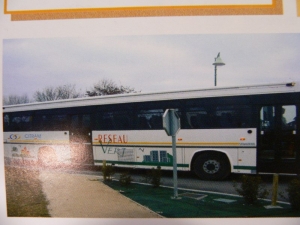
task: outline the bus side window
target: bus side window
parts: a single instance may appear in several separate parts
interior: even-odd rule
[[[79,116],[77,115],[72,115],[71,118],[71,128],[74,129],[78,129],[79,125]]]
[[[137,129],[141,130],[146,129],[144,130],[155,129],[163,129],[162,122],[162,117],[164,112],[163,109],[151,109],[149,110],[141,110],[137,113],[136,118],[137,116],[137,126],[136,124]]]
[[[112,117],[108,116],[104,116],[103,114],[102,118],[99,119],[99,129],[102,130],[114,130],[115,128]]]
[[[151,128],[150,124],[148,120],[145,116],[139,116],[137,122],[137,129],[142,130],[147,130]]]
[[[13,131],[24,131],[31,130],[32,126],[32,116],[30,115],[14,115],[16,116],[12,116],[11,120],[11,124],[10,129]]]
[[[154,129],[161,129],[163,128],[162,123],[162,116],[159,116],[153,115],[150,119],[151,128]]]
[[[56,122],[55,124],[51,114],[36,114],[34,117],[33,125],[33,129],[37,130],[38,131],[50,131],[54,129]]]
[[[222,112],[224,113],[221,113],[220,120],[220,126],[224,128],[227,128],[234,127],[234,123],[233,119],[232,114],[228,112],[226,113]]]
[[[253,114],[253,110],[254,109],[249,106],[241,105],[230,105],[226,106],[221,106],[217,107],[216,112],[217,113],[215,113],[219,123],[217,128],[241,128],[250,127],[255,123],[252,123],[256,120],[253,118],[254,112]]]
[[[82,126],[85,128],[91,128],[91,115],[89,114],[84,114],[86,115],[82,115]]]
[[[208,128],[208,122],[209,118],[207,112],[204,108],[191,108],[187,110],[186,115],[188,127],[186,128],[191,129],[199,129]]]
[[[44,122],[46,118],[46,116],[38,114],[37,113],[34,117],[33,124],[33,129],[39,131],[44,129]]]
[[[13,116],[12,119],[12,127],[13,131],[21,131],[21,117],[19,116]]]
[[[11,127],[10,129],[10,118],[8,114],[4,115],[3,121],[4,123],[4,131],[10,131]]]
[[[130,119],[128,116],[124,115],[114,115],[113,119],[114,121],[116,131],[117,130],[129,130],[131,128],[131,124]]]
[[[240,105],[226,105],[222,106],[216,106],[200,107],[196,107],[188,108],[186,114],[188,129],[208,129],[215,128],[213,129],[228,128],[240,128],[249,127],[253,126],[254,118],[253,108],[248,106]]]
[[[53,122],[47,124],[50,129],[59,130],[65,130],[67,129],[68,131],[68,116],[65,114],[60,114],[56,115],[53,115],[51,121]],[[51,127],[53,128],[50,128]]]
[[[22,130],[26,131],[31,130],[32,130],[32,116],[30,115],[23,115],[21,121]]]
[[[197,116],[194,115],[190,117],[190,127],[193,128],[199,128],[199,124],[198,121]]]

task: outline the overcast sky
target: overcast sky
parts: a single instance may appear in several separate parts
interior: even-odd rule
[[[297,81],[300,69],[300,34],[280,34],[225,34],[219,35],[213,34],[133,36],[119,36],[92,38],[62,38],[40,39],[6,39],[3,43],[3,91],[4,97],[13,94],[21,95],[26,94],[31,98],[34,92],[48,86],[56,86],[66,84],[75,84],[77,89],[83,92],[89,89],[98,81],[104,78],[114,80],[117,84],[133,87],[136,91],[150,92],[214,87],[214,59],[220,51],[221,57],[226,65],[218,68],[217,75],[218,86],[225,86]]]

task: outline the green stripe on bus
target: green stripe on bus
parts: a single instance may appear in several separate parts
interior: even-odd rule
[[[247,170],[256,170],[256,167],[254,166],[233,166],[234,169]]]
[[[160,166],[169,167],[173,167],[173,164],[171,163],[167,163],[151,162],[130,162],[120,161],[116,161],[106,160],[106,163],[118,165],[133,165],[150,166]],[[182,167],[187,168],[190,166],[187,164],[177,164],[177,167]],[[103,163],[104,160],[94,160],[95,163]]]

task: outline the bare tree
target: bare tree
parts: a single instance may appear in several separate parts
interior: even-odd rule
[[[90,91],[86,91],[86,95],[90,97],[96,96],[109,95],[119,94],[130,93],[135,92],[134,88],[133,88],[126,86],[121,85],[119,86],[115,84],[116,83],[111,80],[107,79],[103,79],[94,85],[94,86]]]
[[[58,86],[56,89],[57,95],[59,98],[60,99],[66,99],[82,97],[83,95],[78,92],[77,91],[75,87],[75,85],[64,85],[62,86]]]
[[[75,85],[71,85],[69,84],[67,85],[63,85],[56,87],[54,87],[50,86],[45,88],[41,91],[36,91],[33,96],[34,100],[38,102],[51,101],[55,100],[66,99],[82,97],[82,95],[76,90]]]
[[[27,94],[23,94],[25,95],[13,95],[5,96],[3,99],[3,105],[11,105],[20,104],[29,103],[30,101],[30,100]]]

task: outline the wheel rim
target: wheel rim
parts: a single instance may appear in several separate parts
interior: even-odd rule
[[[205,162],[204,161],[203,168],[203,169],[206,173],[213,174],[217,173],[220,169],[220,163],[218,161],[214,160],[209,160]]]

